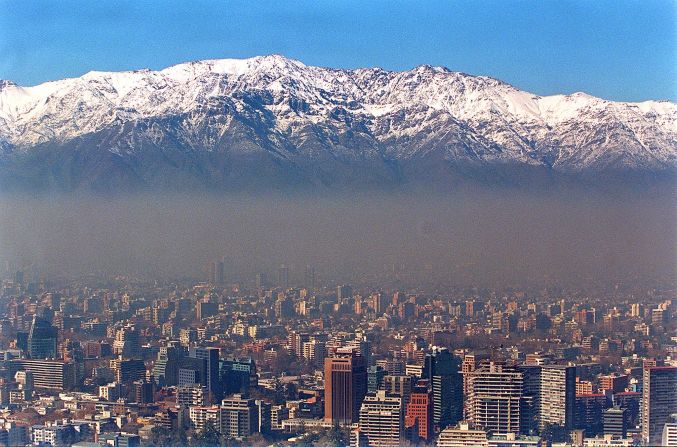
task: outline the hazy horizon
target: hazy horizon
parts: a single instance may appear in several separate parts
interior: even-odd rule
[[[202,278],[205,263],[227,256],[233,266],[232,280],[252,280],[256,271],[272,272],[283,263],[292,266],[292,275],[302,275],[306,265],[312,265],[323,274],[348,279],[381,273],[385,265],[404,264],[414,277],[423,271],[456,285],[525,284],[546,280],[569,284],[584,280],[610,282],[629,277],[674,279],[676,240],[674,207],[665,205],[675,198],[669,189],[649,194],[612,193],[577,189],[541,192],[499,188],[475,190],[469,188],[442,194],[367,192],[356,194],[230,194],[219,196],[176,194],[135,194],[104,197],[95,195],[3,196],[0,200],[0,260],[19,267],[36,266],[41,273],[52,276],[74,276],[92,273],[137,273],[161,278],[184,277]]]

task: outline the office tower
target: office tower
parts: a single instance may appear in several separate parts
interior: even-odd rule
[[[267,285],[267,279],[265,273],[257,273],[256,276],[255,280],[256,284],[256,288],[260,290],[261,289],[265,288]]]
[[[409,402],[406,407],[405,424],[407,428],[416,426],[418,429],[418,437],[426,442],[430,441],[434,433],[433,428],[433,414],[432,395],[428,388],[428,381],[422,380],[414,387],[410,396]]]
[[[39,359],[56,358],[57,346],[57,336],[58,332],[56,327],[52,326],[49,321],[34,314],[27,342],[27,348],[29,356],[33,359]]]
[[[627,410],[617,407],[612,407],[604,410],[603,415],[603,435],[615,435],[624,438],[627,436]]]
[[[367,390],[367,368],[365,359],[356,350],[344,348],[338,348],[334,357],[326,358],[324,366],[325,398],[325,420],[333,423],[348,424],[355,422],[359,419],[360,406]]]
[[[224,395],[236,393],[246,396],[249,394],[249,389],[257,386],[258,380],[256,365],[253,359],[249,357],[245,358],[238,358],[228,357],[220,361],[220,370],[221,388]]]
[[[115,376],[115,380],[123,384],[127,384],[135,381],[144,379],[146,374],[145,364],[142,360],[136,359],[126,359],[118,358],[110,361],[110,366],[113,370]]]
[[[575,428],[585,430],[586,436],[592,437],[597,435],[603,431],[603,412],[607,405],[607,399],[605,394],[594,394],[588,394],[576,395],[574,423]]]
[[[367,390],[369,393],[373,393],[380,389],[383,382],[383,380],[387,373],[384,368],[378,365],[374,365],[369,367],[367,373],[367,382],[368,380]]]
[[[9,369],[10,375],[16,375],[16,372],[21,370],[32,373],[33,379],[33,387],[40,388],[56,390],[70,390],[76,385],[76,369],[73,363],[54,360],[22,359],[10,360]]]
[[[289,268],[287,267],[283,264],[284,265],[281,265],[277,272],[277,283],[278,287],[285,289],[289,288]]]
[[[536,365],[520,365],[515,368],[523,375],[522,401],[521,412],[521,433],[534,433],[539,430],[540,408],[541,369],[541,367]]]
[[[159,386],[176,386],[178,379],[178,370],[180,361],[184,354],[184,349],[177,343],[175,342],[167,346],[160,347],[156,361],[153,370],[153,376]]]
[[[357,337],[346,344],[345,347],[356,350],[365,360],[367,366],[371,366],[372,359],[371,356],[371,343],[366,336],[358,335]],[[393,370],[391,375],[399,375],[404,374],[404,365],[402,365],[402,369],[397,371]]]
[[[326,345],[324,341],[321,341],[313,337],[311,340],[303,343],[303,357],[305,358],[315,366],[320,367],[324,365],[324,360],[326,357]]]
[[[141,357],[139,334],[134,327],[128,326],[119,329],[116,331],[115,340],[113,346],[113,350],[114,354],[126,359],[140,359]]]
[[[430,380],[433,398],[433,423],[440,428],[455,424],[462,418],[463,409],[462,382],[460,371],[460,361],[448,349],[434,346],[431,353],[426,355],[424,362],[423,378]]]
[[[232,397],[223,399],[221,406],[222,412],[222,424],[220,432],[227,437],[231,438],[240,439],[247,437],[258,431],[258,408],[254,400],[243,397],[241,394],[234,394]]]
[[[514,368],[492,362],[482,366],[470,374],[469,379],[468,412],[468,420],[478,428],[499,433],[520,433],[523,381],[523,374]]]
[[[179,361],[177,383],[178,386],[187,385],[198,384],[206,386],[209,388],[208,381],[208,362],[207,358],[188,357],[184,357]]]
[[[388,297],[384,292],[381,292],[372,294],[372,306],[376,314],[379,315],[385,313],[391,301]]]
[[[133,392],[134,402],[141,404],[149,404],[154,402],[155,384],[153,381],[142,380],[138,380],[133,383]]]
[[[196,306],[196,316],[198,320],[210,317],[218,314],[219,310],[219,305],[214,302],[209,302],[199,301]]]
[[[222,394],[220,376],[220,359],[219,355],[220,351],[218,347],[191,347],[189,351],[189,356],[198,359],[204,359],[206,362],[206,383],[208,391],[213,394],[215,402],[221,400]]]
[[[366,446],[372,447],[400,447],[404,438],[404,422],[401,397],[388,395],[385,391],[380,390],[375,393],[366,395],[361,405],[359,412],[359,437],[364,440]]]
[[[440,434],[436,446],[439,447],[488,447],[488,437],[486,431],[479,429],[475,429],[470,427],[469,423],[465,422],[461,422],[457,428],[445,428]]]
[[[353,291],[351,286],[347,285],[340,285],[338,286],[337,287],[337,298],[339,303],[340,303],[347,299],[352,298],[353,294]]]
[[[575,367],[571,366],[551,365],[545,365],[541,367],[541,382],[539,400],[539,429],[542,430],[548,425],[554,425],[559,426],[565,431],[570,431],[574,425],[575,401],[575,390],[576,386],[575,381],[576,374]]]
[[[283,295],[278,298],[275,303],[275,314],[278,319],[286,319],[294,317],[295,314],[294,303],[291,299]]]
[[[225,262],[220,260],[217,264],[216,269],[216,285],[224,286],[225,282]]]
[[[385,375],[382,385],[380,389],[385,390],[389,394],[398,396],[402,398],[402,405],[403,409],[406,409],[412,391],[414,378],[406,375],[397,375],[399,376]]]
[[[304,282],[304,286],[311,292],[315,291],[316,285],[316,279],[315,268],[309,265],[305,268]]]
[[[642,433],[643,442],[653,445],[660,443],[664,424],[670,420],[670,417],[677,407],[677,367],[667,366],[656,366],[643,369],[643,375],[642,413],[641,417]]]

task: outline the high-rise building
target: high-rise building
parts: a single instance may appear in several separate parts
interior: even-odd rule
[[[34,315],[31,326],[30,331],[28,335],[27,346],[29,356],[33,359],[41,359],[56,358],[57,346],[57,336],[58,332],[56,327],[52,326],[47,319]]]
[[[440,428],[455,424],[462,419],[463,408],[462,381],[460,371],[460,360],[453,355],[448,349],[434,346],[431,353],[426,355],[424,362],[423,378],[430,380],[433,398],[433,423]]]
[[[642,412],[641,416],[642,434],[642,438],[644,442],[650,445],[656,445],[660,443],[664,424],[670,420],[670,417],[677,407],[677,367],[669,366],[655,366],[653,367],[644,368],[643,377]]]
[[[140,347],[139,334],[134,327],[128,326],[119,329],[116,331],[115,340],[113,344],[113,351],[115,355],[121,356],[125,359],[141,359],[141,351]]]
[[[134,402],[141,404],[149,404],[154,402],[155,384],[153,381],[142,380],[138,380],[133,383],[133,392]]]
[[[184,348],[175,342],[166,346],[160,347],[153,370],[153,376],[159,386],[175,386],[178,381],[178,371],[180,362],[185,353]]]
[[[35,388],[41,388],[57,390],[70,390],[75,386],[76,380],[76,369],[73,363],[54,360],[24,359],[16,359],[11,361],[9,366],[11,375],[15,375],[17,371],[23,370],[27,372],[31,372],[33,377],[33,384]]]
[[[523,374],[514,368],[492,362],[483,366],[470,373],[469,380],[468,411],[468,420],[478,428],[499,433],[520,433],[522,421],[521,415],[523,384]]]
[[[380,390],[375,393],[367,395],[361,405],[359,412],[359,436],[363,441],[363,445],[370,447],[400,447],[404,439],[404,419],[403,414],[402,401],[399,396],[388,395],[384,390]]]
[[[326,358],[324,366],[325,398],[325,420],[333,423],[348,424],[355,422],[359,419],[360,407],[367,391],[367,368],[365,359],[356,350],[344,348],[338,348],[335,356]]]
[[[257,368],[254,359],[250,357],[238,358],[228,357],[220,361],[220,371],[221,389],[224,395],[236,393],[248,397],[250,388],[255,388],[258,384]]]
[[[402,403],[403,409],[406,409],[412,391],[414,378],[412,376],[402,375],[395,376],[389,375],[384,376],[384,377],[381,389],[385,390],[387,394],[396,395],[402,398]]]
[[[110,361],[110,366],[115,375],[115,380],[123,384],[127,384],[135,381],[144,379],[146,374],[145,365],[143,361],[138,359],[126,359],[118,358]]]
[[[220,377],[220,359],[219,357],[220,349],[216,347],[191,347],[189,351],[189,356],[193,358],[202,359],[206,360],[206,383],[208,391],[214,395],[214,401],[219,401],[222,397],[222,393]]]
[[[431,440],[434,433],[433,428],[433,414],[432,395],[428,388],[428,381],[420,381],[414,388],[410,396],[409,402],[406,407],[405,424],[406,427],[412,427],[416,426],[418,430],[418,437],[426,442]]]
[[[576,373],[575,367],[571,366],[551,365],[542,365],[540,374],[539,417],[539,429],[542,430],[548,425],[553,425],[560,426],[564,431],[568,431],[572,429],[574,425],[575,405],[575,393],[576,385],[575,381]]]
[[[307,265],[305,271],[304,285],[310,292],[314,291],[316,287],[316,278],[315,269],[313,266]]]
[[[387,373],[384,368],[378,365],[368,367],[367,378],[368,383],[367,390],[369,393],[373,393],[380,389],[383,382],[383,380]]]
[[[284,265],[281,265],[277,272],[277,283],[278,287],[285,289],[289,288],[290,283],[289,278],[289,268],[287,267],[283,264]]]
[[[625,439],[627,435],[627,411],[619,407],[611,407],[603,411],[603,435],[615,435]]]
[[[231,438],[241,439],[250,435],[258,431],[258,408],[254,400],[243,397],[241,394],[236,394],[223,400],[221,405],[222,413],[222,424],[220,432],[224,435]]]

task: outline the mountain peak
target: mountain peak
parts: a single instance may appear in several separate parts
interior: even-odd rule
[[[435,167],[442,163],[477,163],[488,166],[507,165],[538,166],[559,171],[579,171],[603,169],[671,169],[677,167],[677,106],[671,102],[648,101],[641,103],[610,102],[579,92],[569,95],[537,96],[490,77],[469,75],[442,67],[423,65],[398,73],[377,68],[345,70],[308,66],[299,61],[278,54],[242,59],[218,59],[187,62],[156,71],[91,72],[79,78],[49,82],[38,86],[10,89],[15,84],[0,80],[0,147],[15,154],[29,154],[40,145],[68,145],[119,157],[150,157],[147,151],[177,151],[187,165],[203,159],[201,153],[225,154],[229,157],[270,157],[279,163],[313,167],[317,163],[373,163],[377,160],[404,167],[415,160],[436,160]]]

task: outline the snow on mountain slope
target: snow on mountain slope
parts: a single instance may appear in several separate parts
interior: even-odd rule
[[[99,150],[132,157],[149,144],[162,148],[169,145],[196,152],[227,151],[231,154],[263,151],[272,156],[302,164],[327,159],[352,160],[394,160],[398,162],[436,156],[448,161],[471,160],[486,163],[514,163],[547,167],[567,171],[613,168],[662,169],[675,167],[677,160],[677,104],[655,101],[628,103],[607,101],[581,93],[540,97],[491,78],[464,74],[439,67],[421,66],[401,73],[375,69],[342,70],[314,67],[276,55],[239,60],[210,60],[180,64],[158,71],[90,72],[81,77],[49,82],[30,88],[0,80],[0,149],[13,154],[29,153],[37,145],[65,143],[103,132],[107,137],[91,140]]]

